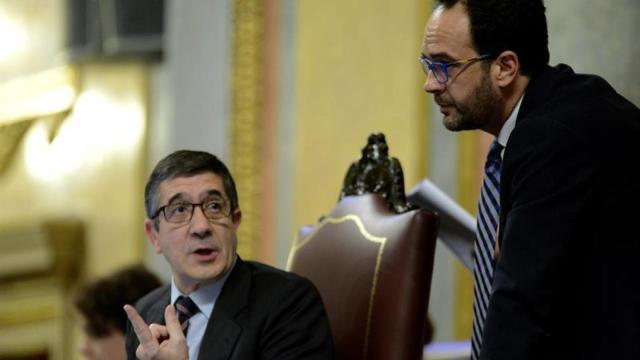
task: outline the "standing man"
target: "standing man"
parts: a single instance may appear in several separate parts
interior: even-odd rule
[[[172,270],[172,283],[151,292],[138,302],[135,309],[127,304],[125,309],[132,323],[127,332],[127,358],[182,360],[227,359],[333,359],[332,341],[328,321],[323,304],[315,287],[306,279],[256,262],[244,261],[236,254],[237,240],[236,231],[242,220],[234,181],[226,166],[217,158],[209,153],[193,151],[176,151],[160,161],[151,174],[145,189],[145,232],[156,252],[164,255]]]
[[[479,210],[475,257],[474,322],[472,340],[472,359],[494,360],[553,359],[640,359],[640,268],[637,264],[640,242],[636,224],[640,197],[640,110],[615,92],[604,80],[596,76],[575,74],[568,65],[549,66],[545,9],[542,0],[440,0],[426,25],[420,62],[428,76],[423,89],[433,95],[443,115],[444,126],[453,131],[479,129],[496,136],[488,156]]]

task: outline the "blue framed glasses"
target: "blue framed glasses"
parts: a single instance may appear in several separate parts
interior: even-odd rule
[[[427,59],[424,55],[419,58],[420,63],[425,74],[428,76],[430,71],[437,81],[441,84],[447,84],[449,77],[449,68],[452,67],[459,66],[471,63],[476,61],[483,60],[489,57],[489,54],[486,54],[467,59],[451,62],[434,62]]]

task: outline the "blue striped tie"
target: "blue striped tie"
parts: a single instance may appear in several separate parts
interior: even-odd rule
[[[188,297],[183,296],[179,296],[176,301],[174,305],[176,309],[177,316],[180,323],[183,331],[186,337],[189,324],[189,319],[194,315],[200,311],[196,304]]]
[[[493,272],[495,263],[494,254],[500,210],[500,192],[501,152],[503,147],[495,140],[490,147],[485,166],[485,171],[478,212],[477,229],[474,251],[474,304],[473,308],[474,314],[471,348],[471,360],[479,359],[484,324],[492,288]]]

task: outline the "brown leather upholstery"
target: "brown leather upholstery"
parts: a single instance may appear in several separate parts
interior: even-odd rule
[[[349,196],[342,199],[335,209],[318,224],[301,235],[291,251],[289,262],[289,270],[309,278],[317,287],[324,301],[329,317],[338,359],[347,360],[365,359],[370,360],[421,359],[436,237],[439,221],[438,216],[425,210],[414,210],[400,214],[391,213],[381,196],[374,194]]]

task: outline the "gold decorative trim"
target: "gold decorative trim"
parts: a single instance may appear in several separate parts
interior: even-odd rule
[[[243,215],[243,224],[238,230],[238,252],[245,258],[256,259],[260,238],[260,217],[262,184],[261,180],[262,126],[262,108],[263,96],[262,87],[263,71],[260,55],[263,50],[264,7],[263,1],[252,1],[234,0],[233,41],[233,55],[231,71],[231,90],[232,96],[230,130],[231,130],[230,157],[231,169],[235,179]]]
[[[309,239],[323,227],[327,224],[339,224],[348,221],[352,221],[356,226],[361,235],[366,239],[371,242],[379,244],[378,252],[375,265],[367,313],[367,320],[365,332],[364,354],[364,358],[367,358],[368,343],[371,325],[374,301],[377,288],[378,278],[382,258],[387,239],[384,237],[378,237],[373,235],[367,231],[360,217],[354,214],[350,214],[337,218],[327,217],[322,220],[302,241],[294,243],[291,250],[287,265],[287,269],[291,269],[291,265],[296,252],[308,243]]]
[[[324,218],[314,229],[312,232],[305,236],[303,240],[294,244],[291,251],[295,252],[307,243],[309,239],[323,227],[327,224],[339,224],[345,222],[349,220],[353,221],[356,225],[361,235],[371,242],[380,243],[385,244],[386,238],[381,237],[377,237],[369,233],[364,226],[363,222],[358,215],[353,214],[349,214],[338,218],[328,217]]]

